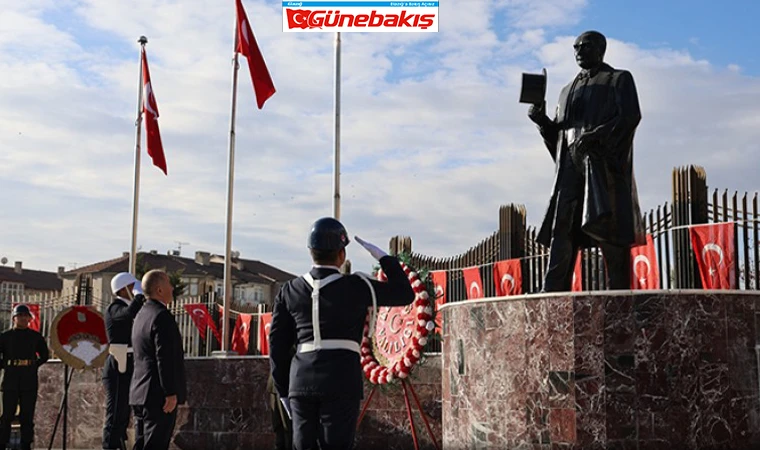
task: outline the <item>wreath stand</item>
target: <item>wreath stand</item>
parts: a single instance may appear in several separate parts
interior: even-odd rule
[[[68,407],[69,389],[75,370],[97,369],[103,366],[108,356],[108,351],[106,350],[96,357],[88,364],[67,351],[63,346],[68,341],[68,337],[61,339],[58,326],[62,321],[72,322],[71,315],[83,313],[96,322],[93,326],[90,322],[84,325],[86,320],[77,320],[77,328],[68,332],[72,334],[81,333],[107,349],[108,342],[105,333],[105,326],[102,315],[96,310],[90,306],[84,306],[83,296],[89,297],[91,293],[91,278],[79,275],[77,281],[77,289],[75,305],[63,309],[55,316],[50,327],[50,337],[51,347],[63,364],[64,368],[64,388],[61,403],[51,435],[47,450],[51,450],[53,446],[58,429],[58,425],[62,420],[62,450],[67,450],[68,430]],[[82,322],[82,326],[78,322]]]
[[[74,371],[66,364],[64,364],[64,390],[60,408],[59,409],[47,449],[51,450],[57,433],[58,426],[63,416],[62,431],[62,450],[67,450],[68,425],[68,396],[69,388]]]
[[[441,448],[438,444],[425,413],[422,408],[417,395],[411,383],[407,382],[405,379],[401,379],[401,384],[404,391],[404,396],[406,409],[410,425],[415,450],[419,450],[419,444],[414,420],[412,407],[410,403],[408,392],[411,392],[414,401],[429,435],[436,449],[441,450]],[[357,423],[357,431],[359,427],[375,393],[377,386],[374,386],[371,391],[363,407]]]
[[[404,395],[405,405],[410,426],[415,450],[420,450],[418,437],[413,415],[413,408],[410,395],[418,411],[428,433],[436,449],[441,450],[411,382],[408,379],[409,374],[421,357],[430,332],[434,329],[433,314],[430,296],[425,285],[418,274],[403,262],[399,262],[408,278],[415,294],[411,315],[406,317],[414,327],[412,346],[407,348],[398,360],[393,365],[379,364],[373,353],[372,337],[376,331],[373,316],[369,313],[365,324],[361,350],[363,371],[368,380],[374,385],[362,409],[356,425],[358,430],[369,407],[379,384],[386,384],[396,378],[400,380]],[[376,278],[381,281],[388,280],[381,269],[377,271]]]

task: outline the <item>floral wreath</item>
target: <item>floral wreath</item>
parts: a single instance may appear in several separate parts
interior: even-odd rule
[[[374,384],[388,384],[396,378],[407,378],[422,356],[424,347],[428,341],[428,337],[435,328],[431,303],[426,284],[420,278],[419,274],[411,269],[408,265],[400,261],[400,265],[407,276],[415,294],[415,299],[412,305],[416,310],[416,318],[417,322],[412,335],[412,347],[407,349],[403,357],[390,367],[388,361],[381,357],[382,361],[378,361],[373,351],[374,342],[372,338],[375,330],[370,330],[372,311],[368,313],[365,323],[361,348],[361,362],[363,371],[368,380]],[[382,269],[377,269],[376,278],[380,281],[388,281]]]

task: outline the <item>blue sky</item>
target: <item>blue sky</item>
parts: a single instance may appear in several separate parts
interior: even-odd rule
[[[760,30],[757,25],[760,14],[760,2],[748,0],[735,0],[722,2],[703,0],[590,0],[583,15],[583,20],[573,29],[595,28],[621,40],[635,42],[643,47],[686,49],[697,59],[707,59],[717,65],[739,64],[745,74],[760,76],[760,59],[757,45],[760,41]]]
[[[393,34],[345,33],[343,39],[342,218],[351,233],[383,247],[394,234],[412,236],[416,252],[442,257],[460,254],[496,230],[499,205],[511,203],[525,204],[531,226],[541,220],[552,183],[553,166],[534,127],[526,117],[527,107],[517,103],[521,73],[546,67],[549,73],[548,104],[555,103],[559,89],[578,71],[572,53],[572,37],[593,28],[609,36],[608,59],[634,73],[644,115],[636,137],[635,164],[642,206],[647,210],[670,199],[670,169],[687,163],[705,166],[710,187],[756,191],[760,134],[760,65],[751,44],[760,40],[753,21],[760,8],[753,2],[708,3],[703,1],[535,0],[450,0],[442,4],[439,34]],[[223,252],[233,1],[181,0],[27,0],[23,2],[0,0],[0,126],[0,182],[14,189],[0,190],[0,203],[13,214],[0,237],[0,256],[48,271],[75,261],[79,266],[116,257],[129,249],[138,51],[137,37],[146,34],[153,87],[161,114],[160,123],[170,176],[166,177],[143,155],[138,246],[164,253],[184,241],[183,256],[192,256],[195,251]],[[331,212],[332,180],[333,35],[283,33],[280,1],[243,0],[278,91],[261,112],[256,108],[245,62],[240,71],[233,247],[245,258],[261,259],[298,274],[308,266],[304,245],[310,222]],[[372,260],[354,246],[349,255],[358,270],[371,270]]]

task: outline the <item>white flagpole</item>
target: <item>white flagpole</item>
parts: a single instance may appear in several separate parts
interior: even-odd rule
[[[223,315],[222,328],[223,327],[221,353],[228,353],[229,327],[229,318],[230,304],[232,300],[232,286],[231,273],[232,263],[231,258],[232,236],[233,194],[234,174],[235,137],[236,108],[236,103],[239,65],[237,48],[238,30],[237,12],[236,16],[234,40],[235,46],[234,50],[232,78],[232,92],[230,124],[228,164],[226,220],[225,251]]]
[[[133,199],[132,222],[131,247],[129,262],[129,273],[136,275],[137,230],[139,198],[140,176],[141,148],[141,135],[142,123],[143,101],[143,62],[142,57],[144,48],[148,41],[145,36],[141,36],[138,40],[141,46],[140,54],[138,96],[137,109],[137,118],[135,123],[136,131],[136,142],[135,147],[134,170]]]
[[[336,220],[340,220],[340,139],[340,125],[341,111],[340,107],[341,97],[341,33],[337,32],[335,36],[335,43],[334,96],[334,168],[333,191],[333,215]]]

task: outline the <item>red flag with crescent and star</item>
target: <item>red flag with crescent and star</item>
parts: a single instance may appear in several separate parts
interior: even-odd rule
[[[582,254],[580,250],[576,256],[575,263],[572,280],[571,291],[574,292],[579,292],[583,290],[582,264]]]
[[[241,0],[236,0],[237,12],[237,38],[236,51],[246,57],[250,73],[257,102],[258,108],[262,109],[266,101],[273,96],[276,91],[271,77],[262,54],[257,43]]]
[[[253,315],[240,313],[237,318],[232,338],[231,350],[236,352],[240,355],[245,355],[248,353],[250,338],[250,327]]]
[[[645,290],[660,289],[659,270],[654,242],[651,234],[646,234],[646,245],[634,246],[631,249],[631,290]]]
[[[32,317],[28,325],[30,329],[34,330],[39,332],[41,327],[40,322],[40,304],[24,304],[28,307]],[[16,303],[14,302],[11,307],[13,308],[22,303]]]
[[[494,264],[493,273],[496,295],[501,296],[518,295],[522,294],[522,280],[521,263],[520,259],[511,259],[509,260],[499,261]]]
[[[158,122],[159,113],[157,103],[153,91],[145,48],[143,46],[142,51],[143,93],[142,109],[145,120],[146,136],[147,152],[152,159],[154,165],[159,168],[167,175],[167,167]]]
[[[696,257],[704,289],[736,289],[735,223],[721,223],[717,224],[699,225],[690,227],[690,234],[692,246]]]
[[[462,270],[468,299],[478,299],[484,297],[482,280],[481,277],[479,267],[470,267]]]
[[[258,330],[258,349],[261,355],[269,355],[269,332],[271,328],[272,318],[272,313],[265,313],[259,315]]]
[[[207,333],[207,327],[209,327],[216,338],[221,344],[221,337],[218,330],[209,313],[207,307],[201,303],[199,304],[187,304],[182,306],[190,316],[193,322],[198,329],[201,339],[205,340]]]
[[[444,269],[439,271],[433,271],[429,272],[434,287],[435,297],[435,320],[436,326],[435,331],[440,334],[442,333],[442,315],[439,311],[441,306],[446,303],[447,299],[446,297],[447,293],[447,273]]]

